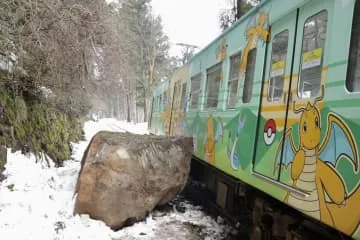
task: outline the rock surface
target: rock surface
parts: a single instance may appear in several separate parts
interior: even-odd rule
[[[165,204],[175,197],[185,186],[190,169],[190,165],[192,149],[192,138],[161,137],[153,135],[138,135],[127,133],[99,132],[93,138],[84,154],[78,179],[76,189],[75,213],[82,214],[89,214],[91,218],[103,221],[115,231],[123,226],[145,217],[155,206]]]

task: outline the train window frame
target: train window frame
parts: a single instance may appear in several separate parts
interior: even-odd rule
[[[289,29],[284,29],[284,30],[278,33],[273,37],[272,41],[272,45],[270,62],[269,77],[269,81],[267,93],[267,98],[268,102],[280,102],[284,94],[284,93],[286,66],[288,54],[289,40],[290,40],[289,36]],[[285,33],[287,33],[287,38],[286,49],[284,56],[278,61],[273,62],[274,52],[274,45],[276,38],[281,36],[281,35]],[[280,80],[278,77],[281,77],[281,90],[279,95],[274,98],[274,93],[272,96],[270,93],[272,89],[276,88],[276,84],[278,80]],[[277,68],[281,68],[274,71],[273,68],[273,64],[275,63],[280,66],[276,66]],[[275,83],[275,87],[272,88],[272,79],[274,79]],[[271,92],[275,93],[274,90]]]
[[[190,80],[190,88],[191,86],[190,93],[190,109],[193,110],[199,109],[200,105],[200,100],[201,86],[202,74],[200,73],[193,75]],[[198,80],[199,84],[198,85],[198,89],[194,90],[193,82],[196,82],[193,80]],[[194,94],[196,97],[196,105],[194,105]]]
[[[181,85],[181,110],[184,112],[188,111],[187,110],[187,101],[186,97],[187,83],[185,82],[184,81]]]
[[[170,95],[170,92],[164,92],[163,95],[163,112],[165,112],[167,108],[165,107],[168,107],[168,104],[171,104],[171,99],[169,95]]]
[[[257,48],[255,47],[249,51],[248,55],[246,68],[244,82],[242,98],[242,103],[245,104],[250,103],[252,98],[254,81],[255,75],[256,64],[257,56]],[[251,63],[252,58],[251,60],[252,55],[251,55],[254,51],[254,60],[252,65]],[[251,69],[249,69],[249,67],[254,67]],[[253,71],[248,71],[251,70]]]
[[[181,81],[180,79],[177,83],[178,87],[177,92],[177,104],[176,108],[179,109],[181,108]]]
[[[156,95],[155,100],[155,111],[153,112],[158,113],[158,95]]]
[[[179,97],[180,87],[181,87],[179,82],[178,81],[174,83],[173,90],[174,91],[173,94],[173,108],[177,110],[178,109],[180,108],[180,103],[179,99],[180,95]]]
[[[160,94],[159,97],[159,112],[162,112],[163,110],[163,94]]]
[[[328,32],[329,13],[327,9],[323,9],[308,17],[304,22],[302,39],[301,44],[301,51],[299,69],[299,78],[297,84],[297,95],[299,99],[306,99],[313,98],[319,95],[321,89],[322,81],[322,75],[325,57],[326,43]],[[324,13],[326,14],[326,25],[325,32],[322,33],[325,37],[324,41],[322,46],[313,49],[309,51],[309,49],[304,53],[304,48],[305,30],[306,26],[312,19],[316,19],[316,17]],[[314,55],[318,55],[318,49],[321,49],[321,54],[320,63],[319,67],[320,71],[319,77],[318,84],[317,92],[313,93],[313,88],[309,91],[304,91],[306,82],[310,82],[304,80],[304,70],[311,69],[317,66],[304,68],[303,59],[305,54]],[[308,65],[316,64],[317,58]],[[310,92],[310,94],[305,94],[306,92]],[[314,85],[314,81],[310,84]],[[317,35],[321,34],[319,31]],[[303,87],[300,85],[303,84]]]
[[[204,108],[207,109],[216,109],[218,106],[218,99],[220,94],[220,90],[222,77],[222,62],[220,62],[206,69],[206,78],[205,95],[205,99]],[[213,79],[214,78],[215,87],[210,87],[214,90],[216,89],[216,91],[211,91],[211,95],[209,95],[209,89]],[[210,99],[211,101],[210,100],[209,102],[209,97],[213,95],[213,93],[217,93]],[[215,77],[213,78],[213,76],[209,77],[210,74],[214,74]],[[218,76],[220,78],[217,80]],[[219,75],[216,74],[220,73],[219,74]],[[210,106],[209,103],[210,102]]]
[[[228,87],[227,92],[227,108],[230,109],[235,109],[238,102],[239,95],[240,77],[240,66],[242,55],[242,51],[238,51],[238,52],[234,54],[229,57],[230,63],[229,69],[229,74],[227,86]],[[232,90],[231,85],[231,84],[236,81],[235,86],[236,84],[236,91],[234,92],[230,91]],[[233,65],[233,60],[239,58],[239,63],[240,64],[236,65],[236,61]],[[232,93],[236,94],[233,97],[236,99],[234,100],[230,97],[232,97]],[[237,72],[233,74],[233,70]],[[232,99],[234,102],[231,102]]]
[[[348,59],[347,73],[345,85],[346,90],[350,93],[360,93],[360,74],[356,77],[356,69],[360,68],[360,57],[357,56],[360,54],[360,1],[356,1],[355,3],[352,22],[351,30],[350,45]]]

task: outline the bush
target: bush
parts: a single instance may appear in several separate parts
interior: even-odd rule
[[[5,92],[0,93],[0,98],[5,108],[2,126],[8,125],[10,129],[9,133],[3,130],[4,135],[0,137],[1,144],[5,144],[9,147],[20,149],[24,152],[32,151],[38,160],[44,158],[48,161],[46,155],[52,158],[57,166],[62,166],[64,161],[70,159],[71,153],[71,147],[70,142],[76,142],[80,140],[82,135],[82,123],[80,119],[74,118],[66,114],[61,112],[55,108],[46,104],[40,103],[35,103],[29,107],[21,96],[13,97]]]

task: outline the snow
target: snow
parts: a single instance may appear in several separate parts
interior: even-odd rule
[[[126,240],[175,239],[193,239],[194,234],[198,235],[196,239],[220,239],[231,230],[229,226],[224,225],[222,221],[217,221],[204,213],[200,208],[183,201],[179,203],[185,211],[178,212],[174,203],[169,212],[155,210],[143,221],[117,231],[113,231],[102,222],[90,219],[88,215],[73,215],[74,202],[75,198],[74,191],[80,167],[80,161],[87,146],[92,137],[100,130],[117,131],[127,131],[140,134],[147,134],[147,123],[135,124],[121,122],[111,119],[103,119],[99,120],[86,122],[84,128],[86,141],[73,144],[74,153],[71,160],[66,161],[64,167],[59,168],[49,167],[43,162],[36,163],[34,155],[25,156],[18,152],[13,153],[8,148],[8,159],[4,174],[7,178],[0,184],[0,239],[26,240],[30,239],[43,240],[69,240],[74,239],[93,240],[122,239]]]

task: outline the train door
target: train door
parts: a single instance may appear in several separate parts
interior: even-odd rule
[[[258,125],[255,151],[253,163],[253,171],[255,175],[277,181],[279,180],[279,172],[275,170],[273,160],[278,150],[276,146],[280,143],[282,137],[280,133],[283,131],[286,121],[286,110],[289,102],[287,91],[289,89],[290,79],[292,75],[292,67],[294,47],[296,35],[297,12],[295,11],[271,25],[271,36],[268,48],[267,60],[266,61],[267,65],[264,80],[263,81],[259,120]]]
[[[272,181],[290,191],[305,196],[305,192],[293,185],[291,171],[295,169],[294,165],[290,167],[295,157],[295,153],[299,148],[300,131],[311,131],[314,124],[320,124],[320,119],[315,119],[313,124],[307,128],[305,123],[303,130],[298,128],[302,109],[306,108],[309,102],[313,107],[315,103],[319,108],[323,105],[322,100],[324,93],[323,85],[326,80],[326,71],[324,54],[326,54],[325,47],[327,33],[328,15],[332,10],[333,1],[311,1],[283,20],[278,24],[274,24],[272,30],[272,47],[270,57],[269,81],[265,81],[263,85],[263,94],[261,108],[261,118],[258,128],[257,150],[254,160],[254,174]],[[288,38],[287,52],[280,50],[280,46],[286,44],[285,38]]]
[[[316,161],[317,158],[315,148],[319,144],[314,137],[316,134],[316,130],[320,132],[321,116],[320,112],[324,106],[323,101],[325,92],[324,88],[327,78],[326,45],[328,32],[328,20],[332,13],[333,1],[312,1],[300,8],[299,11],[296,50],[294,61],[294,70],[296,73],[291,81],[289,101],[287,107],[286,130],[283,134],[282,151],[277,155],[282,157],[281,161],[277,162],[275,168],[282,169],[278,176],[281,183],[291,187],[289,190],[296,193],[296,199],[291,200],[292,193],[288,198],[288,202],[295,205],[300,204],[298,201],[299,195],[310,194],[307,198],[308,202],[301,202],[301,207],[296,207],[319,219],[319,212],[315,211],[314,204],[311,200],[317,199],[317,194],[311,194],[316,189],[315,179]],[[296,151],[302,149],[304,154],[304,165],[300,167],[294,162]],[[298,179],[294,176],[299,174]],[[296,184],[292,181],[296,179]]]

